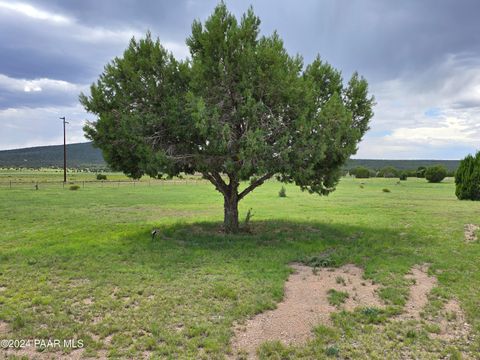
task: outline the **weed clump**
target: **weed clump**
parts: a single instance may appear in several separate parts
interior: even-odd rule
[[[328,301],[330,305],[338,307],[339,306],[343,304],[349,298],[349,294],[347,292],[339,291],[338,291],[334,289],[329,289],[327,295],[328,293]]]
[[[245,219],[244,226],[244,230],[247,232],[251,232],[251,226],[250,228],[251,219],[253,216],[252,208],[250,208],[247,212]]]
[[[325,349],[325,351],[326,355],[331,357],[336,356],[338,356],[339,352],[339,350],[337,346],[329,346],[329,347]]]
[[[315,268],[320,267],[334,267],[337,265],[337,261],[333,258],[335,251],[334,249],[330,249],[319,254],[305,258],[299,261],[308,266],[311,266]]]
[[[386,188],[384,188],[383,187],[382,192],[386,193],[390,193],[391,192],[390,189]]]
[[[282,186],[278,194],[279,196],[279,197],[283,198],[287,196],[286,194],[286,190],[284,186]]]
[[[69,190],[75,191],[76,190],[80,189],[80,186],[78,185],[70,185]]]

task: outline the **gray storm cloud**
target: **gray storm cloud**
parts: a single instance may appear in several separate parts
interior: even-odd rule
[[[458,158],[478,148],[480,143],[480,30],[478,22],[479,1],[415,0],[398,1],[362,0],[308,0],[300,2],[264,0],[251,2],[262,21],[262,32],[268,34],[277,29],[290,53],[300,53],[308,63],[318,54],[343,72],[346,78],[355,70],[367,78],[378,103],[370,132],[360,146],[357,157],[380,158]],[[153,1],[115,0],[66,2],[61,0],[39,1],[0,1],[0,149],[57,143],[59,139],[57,117],[65,115],[72,118],[70,141],[84,141],[81,126],[83,119],[90,118],[78,105],[79,91],[88,91],[88,87],[102,71],[104,65],[114,57],[120,55],[132,36],[142,36],[148,29],[180,59],[189,55],[184,40],[188,36],[193,19],[204,20],[214,8],[216,1]],[[227,2],[227,6],[239,17],[250,5],[240,0]]]

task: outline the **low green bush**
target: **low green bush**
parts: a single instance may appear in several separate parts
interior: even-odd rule
[[[107,176],[104,174],[97,174],[96,177],[97,180],[107,180]]]
[[[441,165],[436,165],[434,166],[428,167],[425,172],[425,177],[429,183],[438,183],[442,181],[447,175],[447,171],[445,167]]]
[[[284,186],[282,186],[278,194],[280,198],[281,197],[283,198],[287,196],[286,194],[286,190]]]
[[[69,189],[72,190],[76,190],[80,189],[80,186],[78,185],[70,185]]]
[[[351,174],[357,178],[369,178],[370,176],[370,171],[368,168],[361,166],[359,166],[357,167],[351,171]]]

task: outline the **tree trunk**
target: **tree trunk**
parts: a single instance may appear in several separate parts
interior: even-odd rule
[[[236,191],[235,191],[228,195],[224,195],[224,227],[226,233],[237,233],[239,230],[238,207],[238,201],[239,203],[238,195]]]

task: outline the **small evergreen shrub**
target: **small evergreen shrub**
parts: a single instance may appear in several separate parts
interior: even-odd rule
[[[425,178],[425,174],[426,168],[427,167],[421,166],[417,168],[416,174],[417,178]]]
[[[281,197],[283,198],[287,196],[286,194],[286,190],[284,186],[282,186],[278,194],[280,198]]]
[[[431,183],[438,183],[442,181],[447,175],[447,171],[445,167],[441,165],[436,165],[434,166],[428,167],[425,172],[425,178]]]
[[[80,186],[78,185],[70,185],[69,189],[74,191],[80,189]]]
[[[107,180],[107,176],[104,174],[97,174],[96,177],[97,180]]]
[[[406,172],[402,172],[399,177],[399,180],[403,181],[407,180],[407,176],[408,176]]]
[[[456,172],[455,176],[455,180],[456,188],[455,193],[458,199],[463,200],[480,200],[480,150],[475,156],[469,155],[462,160]]]

